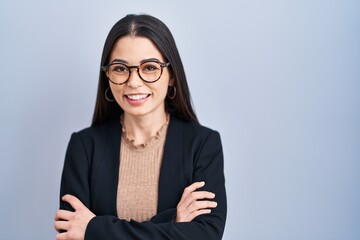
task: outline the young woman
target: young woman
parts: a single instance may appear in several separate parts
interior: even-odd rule
[[[219,133],[200,125],[192,108],[189,91],[182,63],[173,38],[169,30],[159,19],[146,15],[128,15],[115,24],[107,37],[103,51],[96,103],[92,126],[72,135],[67,149],[61,183],[60,198],[60,208],[55,215],[55,229],[59,232],[55,239],[187,239],[221,239],[224,230],[226,217],[226,199],[222,148]]]

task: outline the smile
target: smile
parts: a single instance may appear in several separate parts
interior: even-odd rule
[[[151,94],[135,94],[133,95],[125,95],[128,99],[136,101],[141,100],[146,98]]]
[[[127,103],[134,106],[140,106],[148,100],[148,97],[152,94],[129,94],[124,96]]]

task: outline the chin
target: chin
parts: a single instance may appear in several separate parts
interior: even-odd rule
[[[152,112],[145,109],[134,109],[128,110],[130,109],[126,109],[122,108],[124,109],[124,113],[125,113],[132,116],[137,116],[139,117],[144,116]]]

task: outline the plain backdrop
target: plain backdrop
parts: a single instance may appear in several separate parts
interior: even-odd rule
[[[59,184],[66,147],[71,133],[90,125],[94,106],[102,48],[106,37],[113,24],[128,13],[146,13],[156,16],[167,24],[175,37],[185,68],[195,108],[201,123],[220,132],[224,148],[226,183],[228,198],[228,216],[224,239],[269,240],[360,240],[360,0],[312,0],[166,1],[111,1],[69,1],[22,1],[0,0],[0,78],[1,82],[0,107],[0,239],[55,239],[53,216],[58,207]]]

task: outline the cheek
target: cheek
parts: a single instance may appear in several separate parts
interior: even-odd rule
[[[167,81],[164,82],[166,83],[160,84],[162,85],[157,88],[158,95],[162,96],[160,97],[163,98],[165,99],[168,91],[169,86],[169,82]]]
[[[123,97],[123,95],[122,87],[112,84],[110,84],[110,86],[111,92],[116,101],[120,106],[121,104],[121,103],[123,100],[122,95]]]
[[[116,86],[115,86],[111,84],[110,85],[111,92],[114,96],[117,95],[117,90]]]

